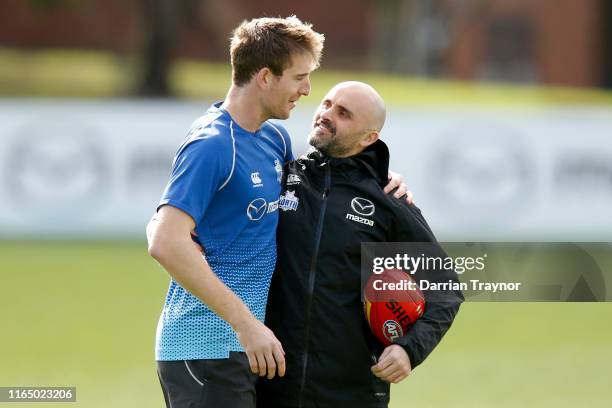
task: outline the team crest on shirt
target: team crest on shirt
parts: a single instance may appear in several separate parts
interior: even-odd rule
[[[277,181],[280,183],[282,179],[282,170],[283,172],[282,166],[279,160],[275,158],[274,162],[274,166],[277,173]]]
[[[297,210],[299,203],[299,199],[295,196],[295,192],[291,191],[287,191],[285,194],[280,196],[278,206],[280,210],[286,211],[290,210],[295,211]]]

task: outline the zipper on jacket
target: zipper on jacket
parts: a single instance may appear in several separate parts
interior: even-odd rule
[[[319,215],[315,237],[313,252],[309,271],[308,288],[309,299],[308,300],[306,316],[305,343],[304,353],[302,361],[302,376],[299,390],[298,401],[298,407],[303,408],[303,394],[305,386],[309,344],[310,326],[315,279],[318,254],[323,227],[323,222],[326,210],[328,197],[330,192],[331,180],[331,172],[329,163],[324,163],[325,169],[325,175],[324,188],[322,196],[322,202]]]

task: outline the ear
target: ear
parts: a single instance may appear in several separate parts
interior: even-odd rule
[[[376,142],[379,138],[379,133],[376,131],[371,131],[358,143],[364,148]]]
[[[271,81],[273,75],[272,71],[269,68],[265,67],[261,69],[255,74],[255,79],[258,86],[260,88],[264,89],[268,87]]]

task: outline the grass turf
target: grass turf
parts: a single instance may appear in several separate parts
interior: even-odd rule
[[[2,324],[0,355],[0,386],[77,385],[77,407],[163,407],[163,402],[155,372],[153,346],[156,323],[168,283],[167,275],[147,256],[144,242],[18,242],[0,241],[0,272],[2,292],[0,303],[0,320]],[[549,303],[469,303],[464,305],[452,329],[430,358],[403,383],[392,388],[391,408],[418,407],[607,407],[612,399],[609,368],[612,364],[612,303],[587,304]],[[46,403],[32,406],[63,407],[67,404]],[[25,404],[2,404],[22,408]]]

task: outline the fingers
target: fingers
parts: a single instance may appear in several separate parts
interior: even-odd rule
[[[263,353],[258,353],[254,356],[256,356],[257,366],[257,371],[253,371],[261,377],[266,375],[267,368],[266,363],[265,357]]]
[[[243,347],[248,358],[250,367],[252,372],[262,377],[266,376],[270,379],[277,375],[284,376],[286,368],[285,361],[285,353],[280,342],[268,328],[261,322],[255,320],[254,325],[247,329],[245,334],[238,332],[238,337]]]
[[[393,359],[388,357],[392,354],[394,348],[393,345],[385,347],[385,348],[381,354],[378,359],[378,363],[374,366],[378,372],[385,368],[389,366],[393,361]]]
[[[406,184],[402,182],[394,193],[394,197],[399,199],[400,198],[407,194],[408,188]]]
[[[282,344],[275,336],[274,338],[283,356],[285,355],[284,348],[283,350]]]
[[[284,352],[277,339],[275,346],[274,344],[271,350],[267,351],[263,356],[267,368],[267,378],[272,379],[277,373],[277,369],[280,377],[284,376],[286,368],[284,354]],[[259,373],[260,377],[266,374],[266,373],[262,374],[260,369]]]
[[[275,376],[277,372],[280,377],[284,376],[286,367],[284,357],[285,353],[280,342],[277,338],[273,336],[274,342],[270,351],[265,354],[267,364],[268,368],[268,374],[267,378],[271,379]]]
[[[389,382],[396,383],[401,381],[407,377],[411,372],[411,365],[407,353],[399,345],[392,345],[387,347],[386,347],[380,357],[378,364],[372,367],[372,373],[379,378]]]
[[[411,371],[409,368],[404,367],[400,367],[398,371],[391,374],[387,376],[387,381],[393,383],[398,383],[402,381],[410,375]]]
[[[376,370],[372,369],[373,374],[377,377],[388,382],[395,383],[399,382],[406,378],[410,374],[411,370],[394,361],[391,365],[382,370]]]
[[[388,184],[385,186],[383,190],[385,194],[389,194],[392,191],[400,186],[400,181],[395,179],[390,179]]]
[[[406,194],[406,202],[411,205],[414,203],[414,198],[413,194],[409,189]]]
[[[379,375],[382,371],[390,367],[393,363],[393,359],[389,359],[385,358],[385,359],[380,360],[376,365],[372,367],[372,371],[375,375]]]
[[[401,373],[397,373],[399,374],[395,374],[389,377],[387,381],[392,383],[396,384],[402,381],[406,378],[407,378],[409,374]]]
[[[385,380],[389,381],[389,378],[397,374],[401,374],[403,372],[398,364],[393,364],[393,363],[376,374],[374,374],[378,377]]]
[[[276,361],[278,372],[279,377],[283,377],[285,374],[286,367],[284,355],[284,351],[282,351],[282,348],[274,348],[273,350],[274,358]]]
[[[267,378],[270,379],[274,378],[276,374],[276,368],[277,368],[274,355],[271,351],[268,351],[264,356],[266,362],[267,368]]]
[[[388,183],[383,190],[385,194],[393,193],[394,197],[400,199],[405,196],[405,198],[408,204],[414,204],[414,198],[412,192],[408,190],[408,186],[404,183],[400,174],[389,170],[388,175]]]
[[[257,360],[255,354],[251,352],[246,352],[247,356],[252,373],[257,374],[258,374],[258,367]]]
[[[389,170],[388,175],[388,179],[389,183],[385,186],[383,190],[385,194],[389,193],[400,186],[401,182],[401,176],[397,173],[395,173]]]
[[[385,348],[380,356],[379,355],[378,361],[379,363],[384,360],[385,360],[392,350],[392,348],[390,347],[385,347]]]

